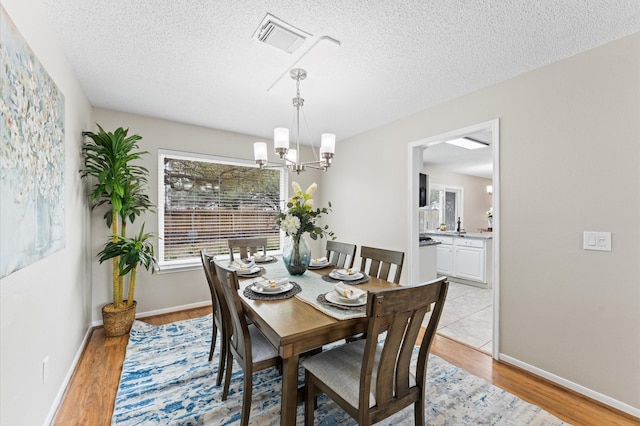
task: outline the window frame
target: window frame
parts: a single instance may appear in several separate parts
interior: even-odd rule
[[[455,195],[456,211],[455,216],[460,217],[461,222],[464,223],[464,219],[463,214],[464,210],[463,206],[464,194],[464,187],[459,186],[433,183],[429,186],[429,192],[433,191],[437,191],[441,193],[441,196],[449,192],[454,193]],[[440,204],[438,207],[439,213],[439,223],[443,223],[446,219],[444,217],[445,213],[444,200],[446,199],[441,197]],[[431,194],[429,194],[429,205],[430,207],[432,202],[431,198]],[[447,229],[449,230],[448,224]],[[454,226],[453,230],[455,230]]]
[[[164,180],[165,167],[164,163],[166,158],[188,161],[199,161],[237,166],[253,167],[257,167],[253,161],[245,159],[206,154],[164,149],[158,149],[158,188],[157,192],[158,196],[157,211],[158,226],[157,257],[157,269],[159,273],[172,272],[177,272],[197,269],[202,267],[200,258],[196,257],[174,260],[164,260],[164,256],[165,252],[162,240],[165,230],[165,202],[166,198],[165,189],[165,178]],[[289,177],[285,169],[280,169],[280,196],[279,205],[280,211],[284,210],[288,196],[288,183]],[[282,254],[282,248],[284,244],[285,233],[280,229],[280,250],[269,250],[268,253],[274,255]],[[223,259],[228,258],[228,254],[216,256]]]

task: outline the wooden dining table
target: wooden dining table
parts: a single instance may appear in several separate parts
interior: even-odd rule
[[[296,419],[297,404],[302,401],[303,388],[298,389],[298,367],[300,354],[366,331],[367,327],[367,319],[364,315],[359,317],[346,319],[337,319],[323,312],[311,304],[295,296],[281,300],[254,300],[244,295],[244,288],[252,282],[241,278],[239,291],[246,314],[279,352],[282,362],[281,425],[295,425]],[[305,272],[305,286],[313,286],[314,282],[326,289],[327,280],[321,277],[331,272],[334,267],[330,265],[324,268]],[[370,276],[368,282],[356,285],[358,289],[367,290],[393,288],[399,285]],[[286,268],[280,259],[276,264],[269,265],[265,275],[270,277],[278,272],[278,268]],[[297,283],[296,277],[291,275],[290,280]]]

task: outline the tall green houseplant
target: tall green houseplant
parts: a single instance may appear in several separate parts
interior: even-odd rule
[[[93,183],[90,196],[93,209],[103,205],[110,206],[104,216],[106,225],[111,228],[112,237],[105,247],[113,261],[112,269],[113,287],[113,305],[116,310],[122,308],[124,303],[124,276],[131,268],[127,269],[126,265],[120,265],[120,255],[116,254],[118,248],[124,248],[118,241],[126,239],[127,222],[133,223],[136,218],[146,211],[153,211],[153,205],[145,192],[148,182],[148,170],[142,166],[131,163],[140,159],[148,151],[140,151],[137,143],[142,137],[138,135],[128,135],[128,129],[119,128],[112,132],[107,132],[98,124],[99,133],[87,131],[82,133],[86,139],[82,149],[84,160],[84,168],[80,172],[83,178],[91,177]],[[132,305],[135,279],[130,280],[129,296],[126,302],[127,307]],[[148,248],[150,234],[145,234],[145,253],[153,255],[153,250]],[[104,251],[99,254],[101,261],[105,260]]]

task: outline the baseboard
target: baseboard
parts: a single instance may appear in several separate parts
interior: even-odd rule
[[[191,309],[207,306],[212,304],[210,300],[206,301],[199,302],[183,305],[170,307],[151,311],[141,312],[136,312],[135,318],[137,319],[151,316],[174,312]],[[103,326],[103,320],[98,320],[91,323],[91,328]]]
[[[87,344],[93,330],[93,326],[90,326],[86,331],[78,350],[62,383],[53,401],[50,409],[44,423],[45,426],[52,424],[60,404],[62,401],[73,374]]]
[[[640,408],[634,407],[593,390],[565,379],[561,377],[501,353],[499,359],[504,362],[515,366],[551,381],[564,387],[574,391],[606,405],[636,417],[640,418]]]

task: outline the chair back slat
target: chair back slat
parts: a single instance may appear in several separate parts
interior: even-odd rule
[[[258,252],[260,247],[262,249],[262,253],[266,256],[267,242],[267,237],[250,237],[248,238],[243,238],[229,239],[228,243],[230,259],[231,261],[235,260],[234,257],[234,250],[239,249],[240,260],[248,257]]]
[[[356,250],[357,248],[355,244],[346,243],[329,240],[326,245],[327,252],[326,256],[330,263],[339,268],[352,268],[354,263]]]
[[[430,282],[414,286],[372,291],[368,293],[367,310],[369,321],[361,374],[360,403],[368,407],[371,393],[371,381],[364,376],[371,374],[376,363],[376,384],[374,394],[377,409],[387,409],[397,401],[407,397],[423,388],[425,383],[427,357],[441,314],[448,287],[447,279],[443,277]],[[420,345],[415,375],[416,384],[411,383],[410,366],[415,344]],[[426,332],[420,341],[416,342],[425,316],[432,304],[435,304]],[[386,334],[377,362],[376,355],[379,334],[386,330]]]
[[[395,283],[399,283],[403,265],[404,257],[404,252],[361,246],[361,270],[365,272],[370,276],[376,277],[384,280],[388,280],[393,266],[395,267],[395,273],[390,281]],[[369,263],[368,270],[367,267],[367,263]]]

